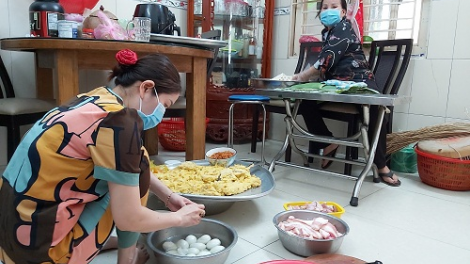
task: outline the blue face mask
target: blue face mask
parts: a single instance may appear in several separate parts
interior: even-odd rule
[[[147,130],[156,127],[162,120],[166,109],[165,108],[162,103],[160,103],[158,96],[155,89],[154,90],[158,100],[158,105],[150,115],[147,115],[141,111],[142,105],[142,100],[143,99],[139,98],[139,110],[137,111],[139,115],[143,121],[144,130]]]
[[[327,27],[332,27],[334,26],[341,21],[341,15],[340,10],[336,9],[327,9],[323,11],[322,11],[320,15],[320,19],[322,24]]]

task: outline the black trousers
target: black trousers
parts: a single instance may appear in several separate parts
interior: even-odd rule
[[[332,132],[327,127],[319,110],[319,107],[326,102],[319,103],[318,101],[303,100],[299,108],[299,112],[303,117],[309,132],[316,135],[329,136],[333,136]],[[375,165],[380,169],[384,168],[386,165],[386,136],[387,132],[386,129],[389,117],[390,115],[386,114],[381,128],[374,160]],[[370,106],[370,119],[368,133],[369,140],[372,140],[373,134],[377,123],[378,115],[378,106]],[[309,149],[319,150],[328,146],[328,143],[315,142],[311,141],[309,145]]]

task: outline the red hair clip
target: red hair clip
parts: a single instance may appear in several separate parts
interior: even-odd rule
[[[117,52],[117,53],[115,57],[119,64],[129,66],[137,64],[138,58],[137,54],[133,51],[129,49],[124,49]]]

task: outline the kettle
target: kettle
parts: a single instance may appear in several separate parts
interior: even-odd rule
[[[152,3],[145,4],[137,4],[134,13],[133,17],[147,17],[151,19],[151,33],[159,34],[174,35],[175,30],[178,36],[181,36],[181,32],[180,27],[176,26],[175,22],[176,20],[175,15],[165,6],[160,4]]]

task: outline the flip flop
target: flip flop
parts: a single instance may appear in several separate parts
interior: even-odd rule
[[[382,182],[388,185],[393,187],[397,187],[401,185],[401,182],[398,178],[397,182],[393,183],[388,182],[383,179],[383,177],[388,177],[393,180],[393,175],[395,174],[391,171],[387,172],[389,173],[379,173],[379,177],[380,177]]]
[[[339,147],[339,146],[332,151],[327,154],[326,154],[322,156],[329,157],[335,157],[335,155]],[[327,169],[333,162],[333,160],[328,160],[328,162],[323,166],[322,164],[321,167],[323,169]]]

